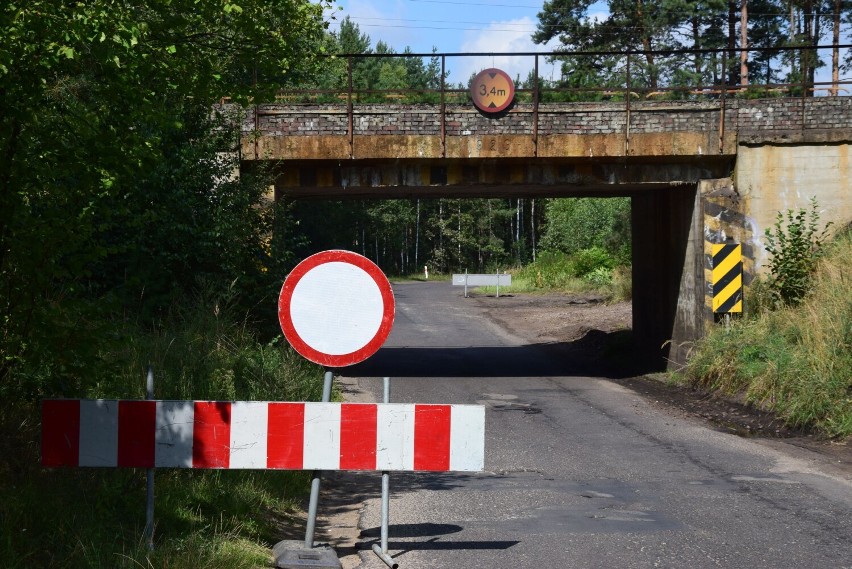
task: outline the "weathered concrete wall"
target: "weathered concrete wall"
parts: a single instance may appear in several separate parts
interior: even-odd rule
[[[712,248],[713,244],[738,243],[742,245],[743,276],[743,286],[747,289],[755,277],[754,266],[753,227],[748,221],[745,202],[737,191],[731,178],[704,180],[699,185],[699,190],[702,220],[701,229],[703,233],[703,280],[704,302],[702,318],[705,324],[715,321],[712,305],[713,294],[712,277]],[[704,333],[700,330],[696,337],[700,337]]]
[[[720,112],[716,103],[672,102],[635,102],[628,111],[623,103],[581,103],[540,105],[536,115],[531,104],[519,105],[500,118],[484,116],[468,105],[447,105],[442,121],[439,105],[358,105],[353,108],[351,132],[347,110],[339,105],[266,105],[250,110],[243,123],[244,136],[242,149],[244,160],[266,160],[448,158],[608,157],[625,156],[695,156],[735,152],[735,137],[730,137],[720,149]],[[733,128],[735,114],[727,111],[728,129]]]
[[[683,363],[694,341],[704,333],[703,299],[702,232],[701,205],[697,195],[697,187],[680,187],[676,191],[660,189],[632,195],[633,269],[633,335],[639,352],[648,357],[652,363],[677,366]]]
[[[838,228],[852,222],[852,144],[847,143],[739,145],[733,184],[744,204],[742,222],[747,230],[742,236],[752,252],[756,273],[764,272],[768,260],[765,249],[765,230],[774,227],[778,213],[801,208],[809,209],[811,197],[817,200],[822,222],[832,222]]]
[[[255,160],[487,158],[527,158],[550,157],[573,158],[736,155],[738,143],[790,142],[803,137],[811,141],[821,137],[848,137],[852,124],[852,97],[824,97],[800,99],[727,100],[723,115],[720,101],[634,101],[628,109],[625,103],[563,103],[541,104],[536,114],[531,104],[518,104],[502,117],[486,117],[468,105],[446,105],[442,118],[441,105],[355,105],[350,116],[345,105],[265,105],[250,109],[243,123],[243,160]]]

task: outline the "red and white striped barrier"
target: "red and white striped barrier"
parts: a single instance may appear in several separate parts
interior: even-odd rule
[[[442,471],[481,471],[484,467],[484,406],[464,405],[175,401],[132,400],[44,400],[42,406],[42,464],[47,467],[104,467],[329,470]]]

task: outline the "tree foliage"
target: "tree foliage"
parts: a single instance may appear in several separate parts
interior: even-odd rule
[[[560,58],[563,70],[561,86],[576,88],[625,86],[627,57],[606,52],[636,51],[640,52],[688,49],[727,49],[727,66],[723,70],[720,56],[699,53],[663,55],[644,53],[631,57],[631,85],[651,90],[684,85],[717,85],[724,81],[730,85],[749,81],[763,83],[814,81],[816,68],[826,64],[829,54],[806,50],[782,56],[781,48],[796,46],[815,46],[827,43],[837,44],[843,33],[833,34],[834,28],[848,30],[852,22],[848,0],[699,0],[606,0],[606,14],[595,16],[592,10],[599,10],[599,4],[588,0],[548,0],[538,14],[539,22],[532,40],[539,44],[558,38],[563,52],[601,52],[596,54]],[[765,52],[749,52],[745,67],[740,64],[740,48],[764,48]],[[845,64],[848,69],[851,56],[847,55]]]
[[[542,248],[572,255],[580,251],[597,247],[608,252],[615,257],[620,264],[629,264],[631,255],[630,206],[630,198],[562,198],[550,200],[546,206],[547,229],[541,241]]]
[[[542,200],[494,199],[450,199],[334,201],[293,202],[288,208],[289,224],[299,227],[300,240],[293,244],[297,257],[330,248],[343,248],[364,254],[390,274],[409,274],[423,271],[423,266],[428,265],[431,272],[482,271],[517,265],[530,261],[534,255],[534,245],[544,224]]]
[[[228,123],[210,119],[212,105],[225,96],[244,101],[275,89],[280,78],[305,72],[323,46],[322,4],[302,0],[198,2],[187,0],[130,3],[108,0],[57,2],[38,0],[6,3],[0,10],[0,310],[4,314],[0,327],[0,389],[72,390],[84,373],[81,362],[92,362],[104,337],[101,311],[130,309],[120,301],[133,297],[135,305],[180,289],[196,274],[216,273],[221,282],[243,276],[258,255],[246,253],[260,245],[260,236],[244,229],[245,216],[255,216],[257,186],[225,182],[227,166],[216,159],[217,153],[232,151],[236,142]],[[30,373],[59,379],[52,387],[11,379],[24,362],[44,368]]]
[[[435,93],[422,94],[418,91],[435,91],[441,88],[441,66],[438,56],[425,57],[415,56],[409,47],[404,50],[401,57],[377,57],[383,55],[395,55],[396,51],[385,42],[380,40],[373,46],[370,36],[360,30],[359,26],[348,16],[340,21],[339,31],[328,34],[324,44],[327,51],[338,56],[324,60],[322,72],[299,84],[300,88],[309,87],[327,91],[333,96],[348,91],[350,65],[352,70],[351,83],[356,95],[356,102],[383,102],[401,98],[407,101],[434,102],[439,99]]]

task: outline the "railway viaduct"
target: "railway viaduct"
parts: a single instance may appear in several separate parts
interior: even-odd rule
[[[580,103],[519,103],[497,116],[487,116],[468,104],[353,104],[351,100],[335,104],[272,104],[253,107],[244,118],[240,160],[242,169],[261,162],[274,164],[276,197],[345,199],[352,198],[599,196],[629,196],[632,204],[633,244],[633,328],[638,347],[663,365],[675,366],[685,361],[692,344],[713,320],[709,283],[711,243],[742,243],[746,287],[766,264],[764,231],[773,225],[779,211],[807,206],[816,197],[824,219],[842,227],[852,221],[852,97],[737,99],[703,101],[644,101]]]

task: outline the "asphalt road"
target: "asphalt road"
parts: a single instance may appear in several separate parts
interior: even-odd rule
[[[527,346],[486,319],[477,305],[461,297],[459,290],[446,283],[396,284],[397,318],[387,345],[370,360],[346,372],[353,383],[379,401],[382,375],[392,375],[391,402],[485,404],[486,408],[486,471],[478,474],[395,474],[391,476],[390,552],[402,568],[651,568],[852,568],[852,475],[832,469],[820,456],[775,442],[750,440],[711,430],[696,421],[668,415],[632,391],[603,378],[588,377],[558,350],[544,346]],[[368,548],[379,539],[379,499],[369,499],[360,518],[362,568],[386,567]]]

